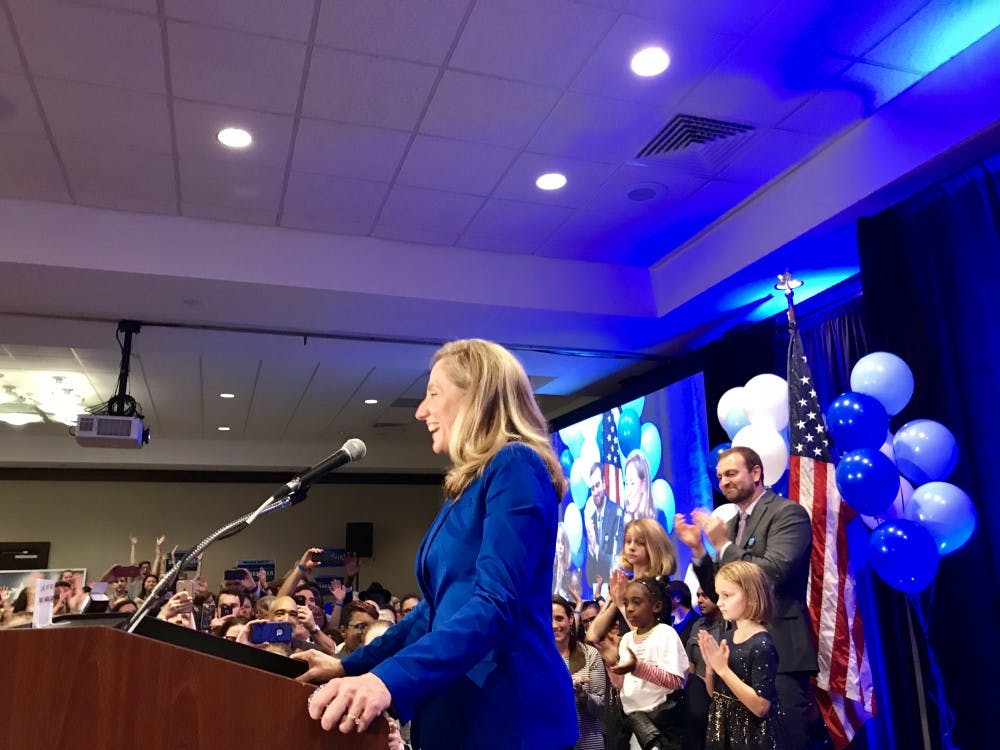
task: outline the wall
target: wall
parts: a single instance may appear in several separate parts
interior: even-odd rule
[[[175,544],[188,549],[218,527],[252,510],[275,489],[273,484],[227,483],[65,481],[0,481],[0,541],[51,541],[50,568],[87,566],[89,577],[95,578],[114,563],[127,563],[130,533],[138,536],[137,560],[150,559],[157,533],[166,533],[165,552]],[[213,587],[222,580],[222,571],[240,559],[275,558],[281,576],[308,546],[343,546],[346,522],[373,522],[375,558],[362,564],[361,586],[377,580],[396,594],[416,589],[413,567],[418,545],[441,505],[440,489],[434,485],[316,484],[305,502],[262,518],[239,536],[216,543],[205,554],[204,571]]]

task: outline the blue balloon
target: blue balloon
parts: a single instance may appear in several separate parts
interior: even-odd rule
[[[976,510],[969,495],[956,486],[945,482],[930,482],[919,487],[914,491],[904,510],[904,517],[918,523],[928,530],[935,541],[939,554],[943,555],[951,553],[965,544],[974,532],[977,520]]]
[[[709,479],[709,483],[713,490],[721,494],[721,490],[718,487],[718,481],[716,469],[720,454],[731,447],[731,443],[726,442],[711,448],[707,455],[706,462],[706,468]]]
[[[644,454],[649,464],[651,479],[656,477],[662,461],[662,443],[658,428],[654,423],[646,423],[641,426],[640,444],[640,448]]]
[[[571,452],[568,448],[563,450],[560,456],[560,460],[565,476],[569,478],[571,474],[574,459]]]
[[[873,397],[861,393],[847,392],[837,397],[828,409],[826,416],[827,428],[838,450],[848,452],[862,448],[878,449],[885,441],[889,425],[888,415],[883,405]]]
[[[896,355],[886,352],[874,352],[863,357],[855,364],[850,376],[850,384],[853,391],[869,395],[877,399],[885,408],[888,414],[894,415],[900,412],[909,401],[914,389],[914,379],[911,371],[906,362]]]
[[[641,418],[644,407],[645,400],[645,396],[642,396],[634,400],[626,403],[622,406],[622,410],[632,410],[637,416]]]
[[[741,407],[737,407],[730,410],[725,416],[721,423],[731,441],[739,431],[744,427],[750,424],[749,418]]]
[[[945,480],[953,471],[958,461],[958,448],[956,440],[946,426],[932,420],[918,419],[907,423],[895,433],[893,447],[896,463],[901,473],[915,485],[921,485],[929,482]]]
[[[618,438],[621,451],[626,455],[639,448],[641,439],[639,418],[635,412],[630,409],[623,409],[618,420]]]
[[[838,464],[836,470],[836,483],[842,497],[853,508],[860,513],[871,516],[878,516],[885,512],[892,504],[900,490],[900,481],[898,472],[891,460],[879,451],[870,448],[855,450],[845,455]]]
[[[883,522],[873,531],[869,540],[869,561],[876,573],[890,586],[906,593],[916,593],[926,588],[932,581],[937,572],[939,557],[934,540],[929,531],[917,523],[906,519],[897,519]]]

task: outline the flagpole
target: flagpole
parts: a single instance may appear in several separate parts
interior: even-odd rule
[[[795,306],[794,308],[794,289],[802,285],[802,281],[793,278],[790,271],[786,270],[784,273],[777,276],[778,282],[773,288],[784,292],[788,309],[786,314],[789,322],[789,327],[792,331],[797,325]]]

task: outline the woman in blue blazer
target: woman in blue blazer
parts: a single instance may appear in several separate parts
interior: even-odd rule
[[[566,487],[562,469],[548,441],[547,425],[534,399],[527,376],[519,362],[501,346],[481,340],[449,342],[436,353],[426,395],[415,415],[428,426],[434,452],[448,454],[453,464],[444,481],[445,504],[422,541],[416,561],[416,576],[425,600],[383,636],[334,665],[306,673],[335,677],[311,696],[309,712],[327,730],[337,727],[341,732],[362,731],[392,703],[403,722],[413,718],[413,744],[421,750],[499,749],[548,750],[572,747],[578,734],[572,684],[552,637],[550,597],[558,502]]]

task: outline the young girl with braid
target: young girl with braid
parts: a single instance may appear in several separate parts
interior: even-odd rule
[[[663,622],[670,614],[670,599],[664,590],[666,580],[642,576],[627,584],[623,597],[625,616],[631,628],[622,638],[617,653],[607,647],[602,651],[611,681],[619,688],[622,708],[633,735],[630,746],[634,750],[680,750],[687,745],[687,715],[681,689],[688,674],[689,662],[685,649],[673,627]]]

